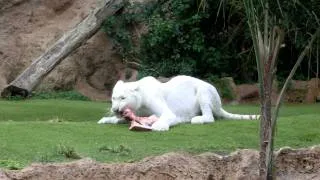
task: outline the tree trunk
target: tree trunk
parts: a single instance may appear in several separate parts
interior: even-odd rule
[[[98,4],[95,10],[94,10],[81,22],[78,25],[68,32],[62,37],[42,55],[32,62],[32,64],[24,71],[1,92],[1,96],[5,97],[13,95],[20,95],[25,97],[29,95],[32,91],[51,70],[76,49],[83,43],[95,34],[99,30],[101,25],[106,17],[112,15],[120,9],[121,7],[122,0],[101,0]]]
[[[272,83],[272,80],[270,72],[266,72],[264,76],[265,76],[264,91],[263,98],[263,102],[261,108],[262,112],[261,127],[260,131],[261,135],[260,140],[260,149],[261,167],[263,167],[263,171],[262,174],[264,174],[264,179],[271,180],[272,178],[272,172],[269,171],[269,167],[268,160],[271,158],[272,161],[272,157],[269,157],[268,146],[269,148],[271,141],[270,143],[269,139],[271,132],[271,117],[272,112],[271,105]]]

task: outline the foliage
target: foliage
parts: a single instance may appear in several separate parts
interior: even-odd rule
[[[0,167],[3,167],[11,170],[15,170],[22,169],[23,167],[23,166],[20,162],[12,160],[1,160],[0,158]]]
[[[72,90],[73,91],[34,91],[29,97],[29,99],[59,99],[72,100],[76,100],[89,101],[90,99],[76,91]],[[25,98],[21,96],[9,96],[4,99],[8,100],[15,101],[25,100]]]
[[[134,61],[140,63],[140,76],[152,75],[157,76],[171,76],[179,74],[191,75],[206,79],[213,75],[219,77],[232,76],[236,82],[256,82],[257,78],[252,45],[248,26],[245,22],[246,20],[244,7],[242,1],[238,0],[227,1],[223,0],[160,0],[153,4],[128,4],[123,12],[108,19],[104,25],[105,30],[114,40],[116,46],[126,62]],[[294,59],[297,59],[298,53],[302,51],[303,46],[307,41],[311,32],[312,34],[319,25],[320,9],[320,2],[315,0],[300,2],[301,1],[285,0],[278,4],[279,1],[270,1],[270,14],[274,14],[280,18],[276,20],[286,31],[285,46],[280,52],[279,57],[278,76],[282,77],[286,77],[294,63]],[[308,74],[315,77],[316,65],[314,49],[310,54],[310,67],[307,62],[302,63],[295,77],[297,79],[304,79],[308,78]],[[140,40],[139,42],[131,29],[139,29],[141,24],[146,24],[149,30],[140,34]]]
[[[77,154],[74,148],[75,147],[67,146],[69,145],[59,144],[57,147],[57,153],[64,156],[65,158],[72,159],[81,159],[80,155]]]
[[[47,92],[33,92],[32,96],[31,94],[31,99],[60,99],[73,100],[77,100],[88,101],[89,99],[89,98],[83,95],[76,91],[49,91]]]
[[[111,125],[100,125],[96,123],[106,110],[110,108],[110,104],[88,101],[77,101],[55,100],[45,100],[5,101],[0,101],[0,158],[0,167],[9,168],[7,160],[11,161],[14,167],[21,168],[35,161],[46,162],[53,162],[70,161],[65,155],[57,153],[59,144],[72,148],[61,148],[68,153],[72,149],[83,158],[88,157],[101,162],[120,162],[135,161],[148,156],[152,156],[174,151],[185,151],[193,153],[212,152],[230,152],[240,148],[258,149],[258,121],[233,121],[219,120],[211,124],[200,125],[182,124],[172,128],[167,132],[129,132],[127,124]],[[284,106],[280,113],[279,124],[277,131],[277,140],[275,145],[277,149],[284,146],[289,146],[295,148],[320,144],[320,137],[319,128],[320,124],[319,113],[319,104],[312,105],[294,105]],[[227,111],[235,113],[257,113],[260,109],[255,105],[242,105],[240,106],[224,106]],[[53,123],[49,121],[54,115],[61,117],[65,121],[58,123]]]
[[[6,100],[17,101],[24,100],[25,98],[21,96],[9,96],[5,98]]]
[[[138,45],[134,43],[134,38],[133,40],[134,33],[137,23],[143,23],[148,17],[153,10],[155,5],[152,3],[144,5],[140,3],[131,4],[126,0],[123,5],[126,9],[119,13],[115,16],[110,16],[104,21],[103,26],[104,31],[111,37],[113,37],[113,41],[115,48],[125,61],[128,59],[135,60],[137,56],[138,50]]]
[[[286,0],[282,1],[280,6],[276,3],[270,3],[270,7],[269,9],[270,13],[279,18],[278,19],[279,23],[285,31],[286,36],[284,42],[286,46],[281,50],[279,55],[278,72],[279,77],[287,77],[299,56],[304,49],[310,38],[320,26],[320,1],[314,0],[307,1],[293,0]],[[310,52],[307,56],[311,60],[309,68],[308,61],[302,62],[299,68],[294,76],[294,79],[304,79],[311,78],[308,75],[308,71],[310,71],[312,75],[311,76],[315,77],[316,69],[316,45]]]
[[[232,91],[232,87],[230,87],[230,84],[228,80],[224,78],[222,78],[222,79],[215,76],[209,76],[211,77],[207,78],[208,82],[214,85],[219,93],[220,96],[224,99],[230,100],[234,100],[236,98],[236,94]]]
[[[118,154],[126,156],[130,154],[131,150],[130,148],[125,146],[125,145],[120,144],[120,145],[112,147],[106,145],[102,146],[99,148],[99,152],[109,152],[113,154]]]

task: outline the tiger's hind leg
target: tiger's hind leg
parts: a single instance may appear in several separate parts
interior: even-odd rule
[[[193,117],[191,120],[191,123],[194,124],[199,124],[210,123],[214,122],[214,117],[212,111],[213,106],[212,108],[211,96],[213,95],[211,95],[209,90],[204,88],[202,88],[198,90],[196,95],[200,107],[201,113],[201,115]]]

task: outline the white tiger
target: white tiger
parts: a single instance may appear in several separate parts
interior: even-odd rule
[[[169,127],[180,123],[189,122],[193,124],[201,124],[214,122],[214,117],[217,117],[229,119],[246,119],[250,120],[259,118],[259,115],[243,115],[228,113],[222,108],[221,99],[215,87],[208,83],[196,78],[188,76],[176,76],[166,83],[162,83],[152,77],[146,77],[134,82],[128,82],[118,81],[113,89],[112,96],[112,104],[111,111],[116,115],[112,117],[104,117],[98,121],[99,124],[108,123],[120,123],[124,122],[120,115],[127,106],[140,116],[146,116],[155,115],[160,118],[152,126],[152,130],[157,131],[165,131],[169,130]]]

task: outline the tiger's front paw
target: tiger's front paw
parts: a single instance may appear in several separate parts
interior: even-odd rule
[[[117,124],[119,121],[120,120],[116,117],[104,117],[102,118],[96,123],[101,124]]]
[[[166,122],[160,121],[156,121],[152,126],[152,130],[155,131],[168,131],[169,130],[169,126]]]

